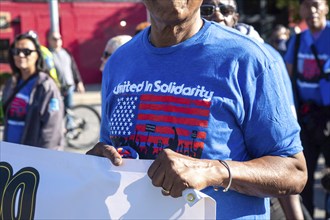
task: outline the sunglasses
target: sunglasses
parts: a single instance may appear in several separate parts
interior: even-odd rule
[[[230,5],[220,4],[217,6],[213,5],[209,5],[205,4],[206,5],[201,5],[201,9],[200,7],[201,12],[201,16],[204,17],[209,17],[213,16],[213,15],[217,10],[220,11],[221,14],[226,17],[233,14],[236,11],[234,7]]]
[[[112,55],[113,54],[106,51],[104,51],[103,54],[103,58],[106,59]]]
[[[14,56],[17,56],[21,53],[23,53],[25,57],[30,55],[32,52],[36,52],[36,50],[31,50],[27,48],[21,48],[23,49],[17,48],[12,48],[12,49],[11,51]]]

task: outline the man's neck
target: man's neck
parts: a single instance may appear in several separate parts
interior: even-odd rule
[[[51,50],[57,52],[61,50],[61,47],[57,47],[55,48],[51,48]]]
[[[175,45],[180,43],[190,38],[196,34],[201,28],[203,25],[203,21],[199,16],[195,18],[190,20],[176,25],[170,25],[159,23],[155,21],[151,20],[152,25],[151,26],[151,31],[149,40],[150,40],[152,44],[156,47],[166,47]]]
[[[25,68],[27,69],[22,69],[21,72],[22,79],[25,81],[26,80],[32,75],[35,74],[36,69],[34,68]]]
[[[316,35],[324,30],[326,26],[326,22],[327,22],[325,18],[322,22],[322,25],[321,26],[316,28],[310,27],[309,28],[311,32],[314,36],[315,33]]]

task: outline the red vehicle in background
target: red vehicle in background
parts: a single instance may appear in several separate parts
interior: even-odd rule
[[[147,12],[145,6],[139,1],[74,1],[59,1],[59,27],[62,35],[64,47],[68,49],[73,54],[78,66],[85,84],[101,83],[101,72],[99,71],[100,61],[105,44],[110,38],[120,34],[134,35],[137,24],[147,20]],[[38,34],[40,43],[47,46],[47,34],[50,29],[50,8],[47,0],[39,0],[35,1],[29,0],[16,0],[6,1],[0,0],[0,74],[6,73],[10,73],[10,68],[8,64],[8,49],[10,44],[16,35],[30,30],[34,30]]]

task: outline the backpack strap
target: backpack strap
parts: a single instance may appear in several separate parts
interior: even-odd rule
[[[327,79],[327,75],[325,73],[323,69],[323,67],[321,63],[319,58],[318,57],[318,53],[315,45],[313,43],[310,47],[313,54],[317,62],[319,70],[320,70],[321,74],[320,78],[326,78],[324,79],[330,80],[329,76],[328,79]]]

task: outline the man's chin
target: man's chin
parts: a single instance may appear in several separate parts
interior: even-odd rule
[[[312,18],[310,19],[309,19],[306,21],[309,27],[309,28],[319,30],[317,29],[322,29],[322,25],[319,19],[317,18]]]

